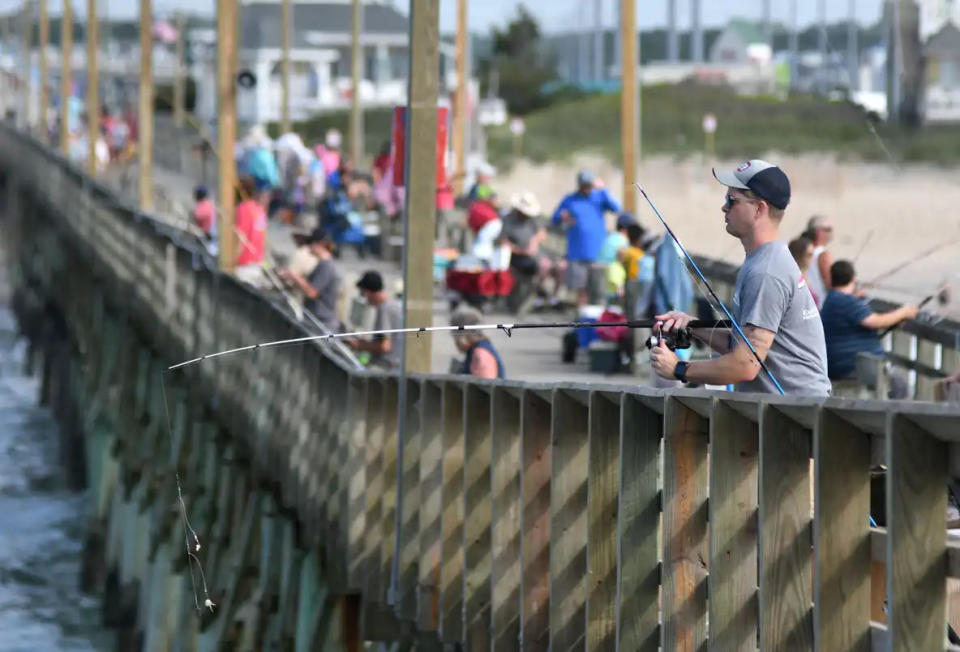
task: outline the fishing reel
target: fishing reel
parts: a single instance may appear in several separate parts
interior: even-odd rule
[[[647,349],[652,349],[657,345],[659,340],[663,340],[668,349],[673,351],[678,350],[689,349],[693,344],[692,328],[683,328],[669,331],[659,331],[654,333],[647,339],[646,344]]]

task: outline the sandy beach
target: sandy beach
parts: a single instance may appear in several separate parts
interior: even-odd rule
[[[953,239],[957,242],[925,257],[885,281],[872,293],[896,301],[917,301],[945,282],[960,283],[960,169],[917,165],[895,167],[891,164],[842,161],[827,155],[784,156],[771,151],[761,156],[780,165],[791,179],[793,196],[781,230],[786,239],[799,234],[812,214],[823,214],[833,219],[836,237],[831,247],[835,258],[855,259],[860,280],[867,281],[924,251]],[[688,250],[738,264],[744,256],[740,244],[725,233],[721,209],[723,189],[711,176],[711,165],[733,169],[743,161],[726,160],[678,159],[658,155],[645,160],[638,169],[638,179]],[[523,160],[497,178],[497,190],[505,201],[515,192],[533,190],[547,213],[552,211],[564,194],[573,190],[576,170],[587,167],[606,183],[618,200],[623,196],[621,169],[602,157],[582,155],[567,163],[532,164]],[[662,231],[657,219],[642,197],[638,197],[638,214],[644,226]],[[960,301],[955,300],[942,311],[951,316],[960,316]]]

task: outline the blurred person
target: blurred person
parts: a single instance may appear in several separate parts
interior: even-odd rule
[[[194,206],[191,213],[192,219],[202,232],[206,243],[209,249],[216,243],[218,234],[217,227],[217,217],[215,205],[209,193],[209,189],[204,185],[199,185],[194,188],[193,196],[194,200]],[[211,253],[215,252],[214,248]]]
[[[642,244],[644,240],[646,231],[640,224],[634,222],[629,224],[626,228],[627,244],[618,253],[618,259],[624,267],[626,279],[628,281],[636,281],[639,277],[640,265],[645,253]]]
[[[620,253],[630,245],[627,233],[627,227],[637,222],[635,216],[628,212],[622,212],[617,218],[615,229],[606,236],[596,261],[607,265],[607,271],[606,275],[608,300],[616,300],[624,295],[624,289],[627,275],[623,265],[620,261]]]
[[[815,215],[808,220],[807,228],[803,234],[812,241],[814,247],[811,261],[806,273],[806,278],[811,291],[822,302],[831,288],[830,281],[830,269],[833,262],[832,254],[826,248],[833,239],[833,225],[825,216]]]
[[[789,180],[780,167],[756,158],[729,172],[713,170],[714,177],[727,188],[722,207],[726,231],[742,243],[746,256],[737,276],[730,311],[753,347],[753,351],[738,337],[720,329],[697,329],[696,336],[723,355],[712,359],[684,362],[660,340],[650,353],[655,374],[668,380],[711,385],[734,385],[739,392],[778,393],[777,387],[758,362],[762,360],[785,393],[827,396],[830,392],[823,327],[811,294],[805,290],[799,268],[779,236],[779,228],[791,196]],[[693,317],[676,309],[655,316],[664,332],[686,327]]]
[[[392,169],[392,145],[390,141],[386,141],[381,147],[377,155],[374,159],[372,165],[371,170],[374,186]]]
[[[341,330],[341,323],[337,314],[337,307],[342,285],[342,280],[333,258],[334,243],[331,234],[322,227],[318,227],[303,239],[303,245],[291,260],[291,265],[279,272],[281,278],[287,279],[297,288],[304,298],[303,306],[316,316],[325,327],[334,332]],[[300,251],[304,247],[310,255],[306,256]]]
[[[907,305],[885,313],[875,313],[866,299],[855,296],[856,280],[854,267],[849,261],[839,260],[832,264],[830,271],[831,290],[827,294],[821,310],[821,317],[826,339],[829,378],[834,381],[854,379],[856,372],[856,357],[858,353],[868,353],[878,356],[884,355],[879,332],[908,319],[916,318],[919,308],[915,305]],[[890,398],[905,398],[907,393],[906,379],[898,373],[890,373]]]
[[[270,195],[268,190],[258,190],[256,180],[250,176],[242,176],[239,181],[242,200],[236,207],[235,229],[237,233],[239,250],[236,260],[236,276],[242,281],[258,286],[264,285],[264,276],[262,266],[265,259],[266,245],[267,219],[266,209]]]
[[[596,179],[590,171],[582,170],[576,176],[577,190],[563,198],[553,214],[552,225],[563,225],[566,231],[567,243],[567,287],[577,293],[577,307],[580,308],[588,303],[588,293],[589,271],[591,264],[597,260],[607,234],[604,216],[606,212],[619,213],[621,209],[606,189],[595,187]]]
[[[372,330],[390,330],[403,328],[403,309],[400,301],[389,296],[385,290],[383,279],[379,272],[370,269],[362,275],[356,286],[367,303],[375,309],[375,317]],[[403,342],[403,334],[395,333],[388,335],[378,335],[369,340],[353,338],[346,339],[346,344],[356,351],[364,351],[371,354],[371,364],[387,370],[400,369],[402,360]]]
[[[332,128],[325,133],[324,145],[319,145],[315,148],[315,152],[322,163],[325,173],[329,175],[341,167],[341,156],[342,136],[339,130]]]
[[[501,237],[511,251],[510,266],[516,273],[526,276],[538,276],[542,270],[539,260],[539,247],[546,238],[546,230],[536,221],[542,211],[536,196],[529,192],[512,196],[510,209],[503,218]]]
[[[262,125],[254,125],[241,144],[241,153],[239,169],[241,175],[247,175],[253,179],[258,189],[271,191],[280,186],[281,181],[277,161],[271,149],[272,143]]]
[[[473,201],[477,199],[477,190],[481,187],[490,185],[495,175],[495,169],[487,163],[481,163],[476,170],[475,181],[468,191],[466,196],[468,201]]]
[[[509,265],[509,260],[502,261],[507,248],[502,244],[501,235],[503,223],[499,213],[497,193],[489,186],[481,186],[477,191],[477,198],[470,203],[468,210],[467,225],[474,234],[472,254],[483,261],[492,269],[501,269]]]
[[[459,373],[481,378],[496,379],[505,379],[505,368],[502,360],[492,343],[482,330],[468,330],[464,331],[451,331],[457,349],[466,356]],[[460,307],[451,316],[450,325],[457,327],[474,326],[481,323],[481,313],[474,308],[470,307]]]
[[[788,249],[796,262],[818,308],[821,308],[823,297],[817,295],[811,287],[807,275],[809,269],[812,263],[814,252],[814,246],[812,241],[805,235],[801,235],[788,243]]]

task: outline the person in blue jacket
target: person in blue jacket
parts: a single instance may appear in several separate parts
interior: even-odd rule
[[[605,188],[597,187],[595,177],[591,172],[584,170],[577,174],[577,190],[563,198],[553,215],[552,224],[565,226],[567,241],[567,287],[577,293],[577,304],[578,308],[586,304],[588,295],[587,290],[590,265],[597,260],[607,234],[607,230],[604,217],[606,212],[620,213],[620,207]]]

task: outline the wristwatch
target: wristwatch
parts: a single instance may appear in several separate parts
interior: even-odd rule
[[[686,375],[688,366],[688,362],[682,360],[677,362],[673,374],[674,378],[681,382],[685,383],[687,382]]]

